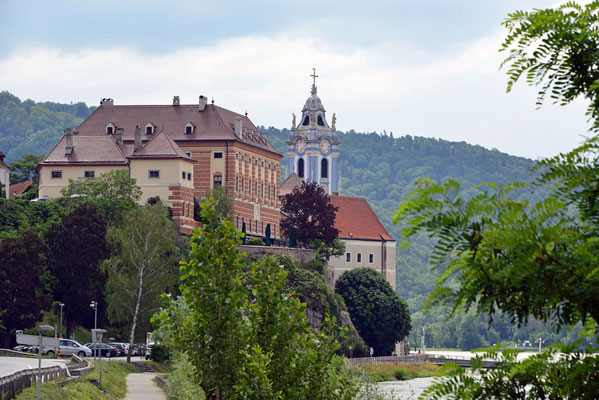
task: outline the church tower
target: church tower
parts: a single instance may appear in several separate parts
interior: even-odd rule
[[[298,124],[296,126],[296,117],[293,113],[290,138],[287,142],[288,146],[288,176],[294,173],[302,180],[316,182],[322,186],[329,194],[339,194],[339,177],[340,173],[338,159],[340,143],[337,138],[335,126],[336,120],[335,114],[333,114],[330,127],[326,119],[326,112],[318,95],[315,80],[318,76],[313,67],[311,94],[308,98],[302,110],[302,114]]]

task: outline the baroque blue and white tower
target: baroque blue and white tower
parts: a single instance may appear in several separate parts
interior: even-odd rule
[[[289,164],[287,170],[287,176],[295,173],[301,180],[317,182],[330,194],[339,194],[339,177],[340,173],[338,160],[340,143],[337,138],[335,126],[336,120],[335,114],[333,114],[330,127],[326,119],[326,111],[318,95],[315,80],[318,76],[313,68],[311,93],[302,110],[302,114],[298,124],[296,124],[296,117],[293,113],[290,138],[287,142]]]

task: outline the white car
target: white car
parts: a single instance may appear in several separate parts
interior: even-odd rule
[[[61,356],[65,356],[76,355],[80,357],[91,357],[92,353],[91,349],[82,345],[75,340],[67,339],[60,339],[60,352]]]

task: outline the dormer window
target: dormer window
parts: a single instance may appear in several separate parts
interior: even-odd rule
[[[115,126],[111,123],[110,123],[106,126],[105,133],[108,134],[114,134],[115,130]]]
[[[150,135],[154,133],[154,129],[155,129],[154,125],[150,123],[147,123],[145,127],[145,134]]]
[[[188,122],[185,126],[185,134],[193,134],[194,132],[194,125],[190,122]]]

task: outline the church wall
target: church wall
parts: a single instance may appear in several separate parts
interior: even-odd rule
[[[380,272],[395,290],[396,286],[395,276],[396,256],[396,242],[392,241],[383,242],[381,241],[355,240],[342,239],[346,246],[346,254],[339,257],[332,257],[328,263],[329,267],[329,271],[333,273],[333,283],[346,271],[362,267],[370,267]],[[369,257],[371,253],[373,256],[373,262],[371,263]],[[347,253],[350,253],[350,262],[347,261]],[[358,254],[361,254],[361,261],[358,263]],[[383,266],[383,259],[386,260]]]

